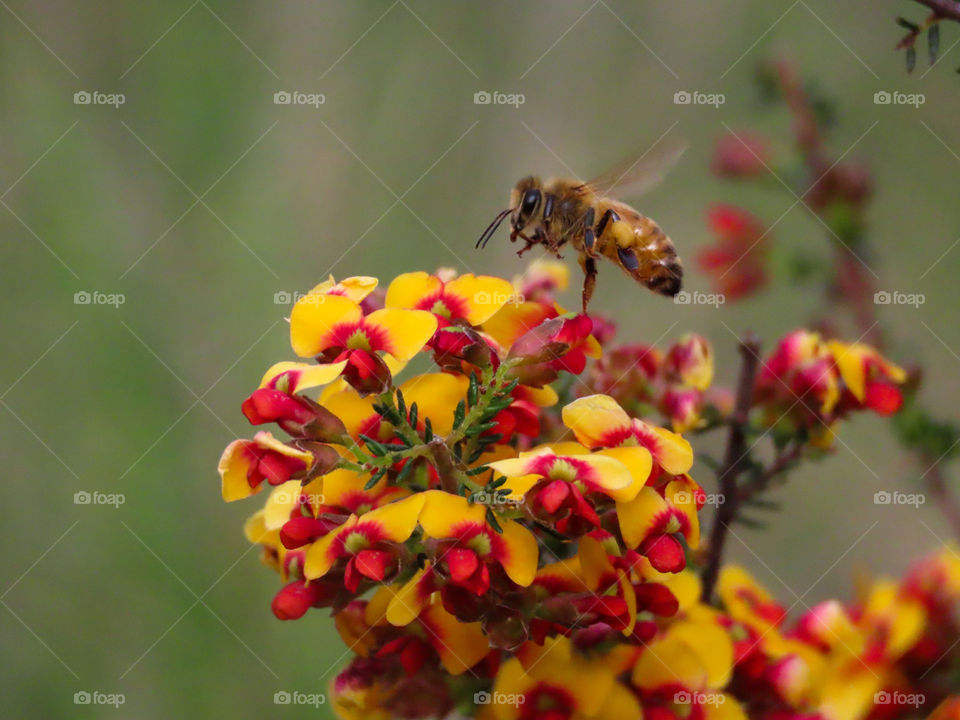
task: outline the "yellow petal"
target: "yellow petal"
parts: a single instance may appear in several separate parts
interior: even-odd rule
[[[299,357],[313,357],[329,347],[333,341],[331,332],[337,325],[357,323],[361,320],[363,314],[359,305],[346,297],[331,295],[308,294],[296,302],[291,312],[290,325],[291,344],[294,351]]]
[[[417,571],[415,575],[394,594],[386,609],[386,619],[392,626],[406,626],[417,618],[429,601],[429,594],[424,592],[423,579],[430,567],[429,561],[425,567]]]
[[[343,533],[348,531],[358,523],[358,517],[352,514],[345,523],[312,543],[307,549],[304,564],[304,575],[306,579],[311,580],[321,577],[326,574],[337,560],[334,550],[336,540]]]
[[[446,611],[440,603],[434,603],[426,608],[421,617],[422,623],[427,630],[427,638],[434,646],[446,671],[452,675],[460,675],[485,657],[490,649],[489,644],[480,622],[463,623]]]
[[[419,520],[425,534],[429,537],[438,539],[453,537],[454,531],[458,525],[470,523],[485,526],[485,508],[480,505],[470,505],[464,497],[456,495],[440,490],[430,490],[416,495],[425,499]]]
[[[274,380],[285,373],[289,374],[285,383],[282,379],[276,386],[281,391],[291,393],[326,385],[338,378],[346,365],[346,361],[324,365],[289,361],[275,363],[264,375],[258,387],[262,388],[273,384]]]
[[[617,515],[622,536],[627,547],[633,550],[641,543],[653,529],[659,516],[663,513],[669,512],[669,504],[652,488],[644,486],[631,502],[617,502]]]
[[[302,490],[301,482],[295,479],[274,487],[271,491],[264,508],[264,521],[266,529],[271,530],[280,529],[290,518],[290,514],[296,505]]]
[[[445,436],[452,431],[454,410],[459,402],[466,398],[469,382],[463,375],[455,375],[448,373],[427,373],[409,379],[400,386],[408,409],[416,402],[418,409],[418,417],[422,420],[429,418],[435,434]]]
[[[602,450],[597,454],[616,459],[629,469],[633,481],[614,499],[626,501],[632,500],[646,483],[652,469],[653,460],[649,450],[640,446],[624,446]]]
[[[407,540],[416,528],[419,516],[424,505],[424,493],[417,493],[364,514],[360,518],[360,523],[364,525],[375,525],[382,538],[395,542],[403,542]]]
[[[538,545],[535,537],[530,531],[519,523],[508,519],[500,519],[499,523],[503,532],[499,536],[505,547],[505,552],[498,558],[506,573],[516,584],[522,587],[528,587],[535,578],[539,559],[538,552]]]
[[[250,442],[249,440],[235,440],[224,449],[218,464],[218,471],[221,477],[221,487],[223,501],[230,502],[248,497],[257,493],[262,489],[262,483],[255,488],[251,488],[247,478],[247,472],[251,464],[251,460],[247,454],[246,449]]]
[[[383,332],[386,338],[386,351],[396,359],[402,362],[408,361],[421,350],[437,330],[437,319],[431,312],[419,310],[404,310],[392,308],[385,308],[373,312],[364,319],[364,326],[375,328]]]
[[[562,411],[563,422],[574,434],[578,441],[589,448],[609,446],[617,444],[611,440],[631,427],[631,419],[613,398],[607,395],[597,394],[580,398],[566,405]]]
[[[501,309],[504,305],[515,297],[512,284],[503,279],[490,276],[475,276],[471,274],[465,274],[447,283],[443,292],[454,295],[461,299],[466,309],[466,319],[472,325],[479,325],[485,322]]]
[[[438,293],[443,288],[443,282],[438,278],[425,272],[420,271],[398,275],[391,283],[387,290],[385,300],[385,307],[390,308],[411,309],[418,308],[422,300]]]

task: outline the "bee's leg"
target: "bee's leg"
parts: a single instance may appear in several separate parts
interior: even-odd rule
[[[584,223],[584,236],[583,238],[585,250],[589,256],[595,256],[594,247],[596,239],[594,228],[595,209],[591,206],[586,212],[583,217]]]
[[[525,241],[525,246],[517,252],[517,256],[521,257],[533,247],[540,244],[541,240],[539,238],[540,230],[538,229],[533,239],[529,238],[521,233],[518,235]]]
[[[585,274],[582,292],[582,310],[585,315],[587,312],[587,307],[594,291],[597,275],[596,258],[585,254],[581,254],[580,263]]]
[[[615,222],[620,220],[619,215],[611,209],[608,209],[601,218],[596,227],[596,238],[600,240],[611,221]],[[600,253],[593,253],[597,255]]]

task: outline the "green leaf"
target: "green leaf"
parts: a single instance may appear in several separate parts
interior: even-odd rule
[[[503,533],[502,527],[498,523],[496,516],[492,509],[487,508],[486,515],[486,519],[488,524],[499,534]]]
[[[410,407],[409,412],[409,423],[411,427],[416,428],[417,424],[418,416],[418,408],[417,403],[414,402]]]
[[[404,418],[407,416],[406,406],[402,391],[398,388],[396,391],[397,409],[401,417]]]
[[[456,407],[454,414],[453,425],[453,429],[458,429],[463,422],[466,412],[466,404],[464,400],[461,400]]]
[[[434,435],[430,418],[425,418],[425,422],[424,439],[426,443],[432,442]]]
[[[929,59],[930,65],[935,64],[939,50],[940,40],[940,27],[939,23],[936,23],[931,26],[927,33]]]
[[[467,395],[468,404],[472,407],[476,405],[479,398],[479,381],[475,372],[472,372],[470,376],[470,382]]]

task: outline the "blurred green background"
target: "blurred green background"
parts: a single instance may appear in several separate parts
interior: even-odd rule
[[[926,293],[925,306],[880,308],[898,342],[896,359],[925,366],[924,400],[946,416],[956,415],[960,330],[956,322],[960,150],[960,52],[950,52],[929,74],[922,59],[914,76],[905,74],[894,15],[925,16],[912,2],[592,2],[144,2],[6,2],[0,8],[0,284],[4,352],[0,361],[0,449],[4,463],[0,631],[5,663],[0,683],[5,717],[328,717],[328,708],[276,707],[275,691],[322,692],[346,656],[326,614],[317,610],[297,623],[276,622],[268,606],[279,580],[260,565],[241,534],[242,521],[260,502],[222,504],[215,465],[225,443],[251,432],[238,407],[271,362],[291,357],[277,293],[304,291],[330,273],[380,275],[445,266],[512,276],[520,267],[502,231],[484,254],[473,250],[474,241],[524,172],[593,174],[669,132],[691,146],[668,180],[636,204],[666,227],[687,259],[689,290],[709,291],[709,280],[693,270],[692,257],[707,242],[704,207],[718,200],[744,203],[772,224],[778,254],[803,248],[826,260],[832,255],[819,222],[774,182],[764,189],[723,183],[708,173],[713,140],[726,126],[769,132],[788,150],[789,118],[759,105],[750,79],[760,59],[784,53],[837,102],[838,121],[830,147],[870,162],[878,185],[869,220],[877,252],[867,260],[884,289]],[[861,569],[895,573],[949,532],[931,502],[919,509],[873,505],[877,489],[916,490],[922,470],[900,453],[886,423],[865,415],[844,426],[835,457],[803,469],[777,497],[785,507],[763,533],[739,528],[729,550],[795,610],[829,595],[850,596],[852,574]],[[784,282],[753,299],[715,309],[672,304],[636,289],[615,269],[603,266],[594,308],[619,320],[621,340],[651,341],[692,329],[709,335],[717,349],[720,381],[734,379],[735,333],[754,328],[768,342],[806,322],[821,301],[809,288]],[[921,108],[874,105],[877,90],[925,93]],[[724,93],[722,107],[674,105],[677,90]],[[122,708],[73,704],[77,691],[125,694]],[[475,105],[474,92],[524,93],[522,107]],[[324,93],[320,107],[274,104],[278,91]],[[124,494],[121,507],[74,504],[77,491]],[[124,94],[122,106],[74,104],[79,91]],[[73,302],[81,291],[124,294],[120,307]],[[943,51],[953,50],[960,28],[944,28]],[[711,491],[712,475],[701,466],[698,478]]]

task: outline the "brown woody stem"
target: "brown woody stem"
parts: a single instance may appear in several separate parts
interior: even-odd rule
[[[737,386],[735,410],[731,418],[723,465],[718,478],[724,501],[718,507],[709,539],[707,563],[703,573],[703,597],[706,602],[711,598],[721,565],[724,547],[729,528],[736,518],[741,500],[737,481],[749,451],[746,446],[746,431],[749,420],[749,413],[752,406],[754,386],[759,362],[760,342],[752,333],[740,343],[741,367]]]

